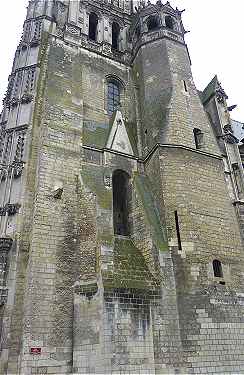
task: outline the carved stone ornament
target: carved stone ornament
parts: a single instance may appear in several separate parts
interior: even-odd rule
[[[17,213],[18,213],[20,206],[20,204],[16,203],[14,204],[7,204],[3,207],[0,207],[0,216],[4,216],[8,213],[9,216],[12,216],[16,214]]]
[[[1,289],[0,302],[0,306],[2,306],[6,304],[7,302],[8,294],[8,290],[7,288],[3,288]]]
[[[8,237],[4,237],[0,238],[0,253],[4,252],[7,253],[9,252],[12,246],[13,241],[12,238]]]
[[[216,90],[216,97],[218,102],[222,104],[224,103],[227,98],[228,100],[228,97],[225,92],[223,88],[219,85],[217,89]]]
[[[225,133],[222,138],[228,143],[231,144],[238,144],[239,142],[239,140],[230,132],[226,133]]]
[[[223,129],[225,133],[233,133],[233,130],[230,124],[226,124],[228,125],[225,125]]]
[[[26,42],[23,42],[21,45],[22,50],[26,50],[28,46]]]
[[[10,102],[11,107],[13,108],[17,106],[19,102],[19,99],[14,97],[13,97]]]
[[[103,43],[103,52],[106,53],[111,54],[111,45],[108,43]]]
[[[105,187],[110,188],[112,187],[112,177],[109,175],[105,175],[104,178],[104,183]]]
[[[12,216],[16,214],[17,213],[18,213],[20,206],[20,204],[16,203],[14,204],[8,204],[6,205],[6,209],[8,213],[9,216]]]
[[[14,169],[13,174],[14,178],[19,178],[22,174],[24,167],[24,166],[23,162],[16,162],[13,167]]]
[[[39,39],[35,38],[33,38],[30,43],[30,46],[33,47],[37,47],[38,46],[40,42]]]
[[[22,104],[26,104],[30,103],[33,99],[33,95],[32,95],[28,93],[24,93],[22,97],[21,98],[21,102]]]
[[[76,27],[69,25],[67,26],[66,27],[66,32],[72,35],[72,36],[79,37],[80,37],[80,29]]]

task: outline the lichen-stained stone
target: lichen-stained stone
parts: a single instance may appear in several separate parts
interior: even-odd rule
[[[17,50],[0,121],[0,373],[5,375],[68,374],[185,374],[218,373],[235,374],[244,373],[244,278],[243,235],[243,170],[237,144],[231,127],[225,93],[216,76],[202,93],[198,92],[193,81],[180,10],[160,1],[154,4],[137,1],[65,1],[32,0],[29,5],[22,38]],[[10,245],[6,251],[6,240]]]

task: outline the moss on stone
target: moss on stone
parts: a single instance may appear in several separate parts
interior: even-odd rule
[[[137,140],[136,128],[136,124],[132,122],[125,122],[125,124],[128,136],[134,153],[134,155],[138,155]]]
[[[82,140],[84,145],[94,146],[100,148],[106,147],[105,146],[106,140],[108,136],[109,130],[109,124],[104,123],[100,123],[93,121],[88,120],[84,120],[83,127],[83,138]]]
[[[134,245],[133,241],[129,238],[115,237],[114,252],[114,273],[104,272],[103,276],[104,287],[122,288],[139,289],[148,290],[157,287],[157,281],[150,272],[148,268],[145,260],[138,248]]]
[[[146,176],[135,174],[134,178],[135,182],[136,190],[141,201],[144,209],[145,217],[150,228],[152,235],[153,240],[155,244],[160,251],[168,251],[168,243],[167,238],[166,231],[160,220],[160,216],[153,197],[151,193],[152,189],[149,178]]]
[[[89,188],[89,190],[95,194],[97,198],[97,202],[101,209],[111,210],[112,208],[112,191],[106,188],[104,182],[104,169],[100,167],[102,166],[88,165],[83,165],[82,168],[81,173],[81,177],[83,182],[85,186]]]

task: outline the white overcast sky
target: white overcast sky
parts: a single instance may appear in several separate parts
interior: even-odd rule
[[[243,21],[244,7],[244,0],[234,0],[231,2],[228,0],[172,0],[171,4],[181,9],[186,9],[183,15],[184,24],[186,29],[191,32],[186,35],[186,39],[190,53],[192,64],[193,75],[197,88],[201,90],[205,87],[215,74],[217,74],[221,83],[229,97],[229,105],[238,104],[237,109],[232,112],[232,117],[237,120],[244,122],[244,104],[243,100],[244,84],[244,45],[243,41],[244,37]],[[0,72],[0,100],[1,102],[6,90],[8,76],[10,73],[15,51],[22,32],[22,27],[25,17],[28,0],[2,0],[0,6],[1,11],[0,34],[1,61]]]

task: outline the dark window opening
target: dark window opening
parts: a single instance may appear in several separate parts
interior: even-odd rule
[[[148,130],[146,128],[145,132],[146,136],[148,134]]]
[[[98,21],[98,17],[95,13],[91,13],[89,17],[89,39],[95,41],[97,40],[97,35]]]
[[[220,281],[219,283],[220,285],[224,285],[227,284],[223,281]]]
[[[118,82],[114,81],[110,81],[108,84],[107,106],[107,110],[110,117],[115,111],[116,111],[120,104],[120,85]]]
[[[213,262],[213,266],[214,276],[218,278],[223,278],[223,274],[222,265],[220,261],[218,260],[214,260]]]
[[[114,232],[115,234],[120,235],[129,236],[129,228],[128,217],[129,219],[128,210],[128,188],[129,176],[124,171],[118,170],[113,173],[113,210]]]
[[[120,32],[120,28],[118,24],[119,23],[113,22],[112,27],[112,48],[115,50],[119,50],[119,40]]]
[[[170,16],[166,16],[165,19],[165,24],[167,28],[174,30],[174,21],[172,17]]]
[[[158,28],[159,26],[159,21],[157,16],[150,16],[147,21],[148,32],[149,31],[154,30]]]
[[[178,213],[179,212],[175,211],[175,219],[176,231],[177,235],[178,245],[179,250],[182,250],[182,246],[181,237],[180,231],[179,220]]]
[[[200,149],[203,145],[203,134],[201,130],[196,128],[194,128],[193,131],[195,143],[196,149]]]

